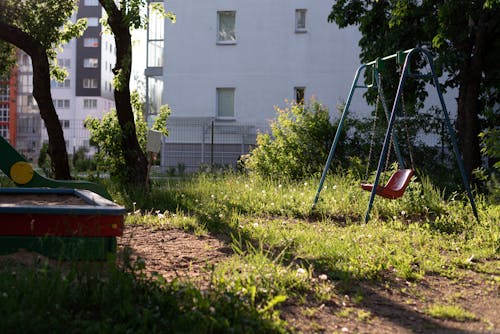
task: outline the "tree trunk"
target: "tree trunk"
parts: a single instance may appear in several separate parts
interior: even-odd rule
[[[480,100],[482,73],[484,60],[484,56],[487,46],[487,35],[483,21],[483,17],[479,21],[475,34],[472,36],[473,42],[470,52],[467,53],[471,55],[465,63],[460,72],[460,76],[461,80],[458,99],[458,104],[457,121],[456,125],[464,162],[465,171],[471,180],[472,171],[481,166],[481,154],[479,136],[481,129],[479,115],[484,107]]]
[[[130,82],[132,58],[132,49],[130,28],[125,19],[122,12],[118,9],[113,1],[105,0],[99,0],[108,15],[108,22],[114,36],[116,47],[116,64],[113,70],[114,74],[119,76],[119,86],[114,88],[114,95],[118,121],[123,134],[121,144],[125,161],[128,167],[126,171],[127,182],[132,185],[144,186],[146,182],[147,172],[147,159],[138,142],[134,117],[130,96]]]
[[[29,35],[17,28],[0,22],[0,38],[12,44],[26,52],[31,58],[33,66],[33,95],[39,107],[40,113],[46,127],[49,140],[49,154],[51,158],[54,175],[56,179],[71,179],[66,148],[63,131],[53,103],[50,87],[50,73],[48,57],[45,50],[40,43]]]

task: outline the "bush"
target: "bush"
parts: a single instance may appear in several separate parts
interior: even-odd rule
[[[483,146],[482,153],[488,157],[490,161],[491,168],[489,176],[485,176],[486,184],[491,195],[492,200],[496,203],[500,203],[500,182],[499,178],[500,170],[500,143],[497,138],[500,138],[500,127],[495,127],[497,128],[492,128],[485,131],[480,134],[482,141]]]
[[[109,172],[111,178],[119,183],[124,183],[126,175],[125,171],[128,167],[125,162],[123,149],[121,145],[121,141],[122,131],[119,125],[116,110],[112,109],[109,113],[105,114],[101,120],[94,118],[87,118],[85,121],[85,126],[90,132],[90,143],[98,148],[95,157],[99,171]],[[145,151],[147,138],[147,125],[142,112],[144,103],[137,92],[133,92],[131,96],[137,136],[141,149]],[[169,135],[166,126],[166,121],[171,112],[170,108],[166,104],[160,108],[160,112],[153,126],[154,130],[160,131],[165,135]]]
[[[326,160],[336,129],[330,122],[328,110],[316,100],[312,100],[305,104],[289,103],[284,109],[276,108],[278,115],[277,119],[271,123],[271,134],[262,133],[257,136],[257,146],[250,154],[244,164],[246,168],[260,175],[299,179],[321,170]]]

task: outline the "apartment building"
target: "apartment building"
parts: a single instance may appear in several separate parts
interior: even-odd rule
[[[0,78],[0,135],[14,145],[16,144],[16,127],[17,123],[16,106],[16,90],[17,72],[14,68],[10,74]]]
[[[165,139],[161,164],[165,170],[181,166],[187,170],[195,170],[203,164],[234,165],[239,156],[248,152],[254,143],[258,131],[267,131],[269,120],[276,118],[274,106],[284,106],[285,99],[298,101],[315,97],[330,109],[332,115],[336,114],[336,107],[346,98],[355,71],[359,64],[359,49],[357,43],[361,35],[356,28],[339,29],[336,25],[327,22],[327,17],[331,9],[331,3],[327,1],[287,0],[216,0],[210,1],[170,0],[165,5],[178,16],[175,24],[165,24],[165,36],[164,59],[162,76],[164,84],[163,103],[169,104],[173,111],[169,124],[170,136]]]
[[[84,120],[90,116],[99,118],[114,107],[114,102],[112,82],[113,77],[112,70],[115,59],[115,49],[113,35],[103,33],[103,29],[99,21],[104,11],[97,0],[81,0],[79,6],[79,10],[73,15],[73,20],[84,17],[88,19],[88,26],[81,37],[66,44],[57,56],[58,65],[67,69],[68,75],[63,82],[51,81],[51,90],[53,101],[63,129],[69,155],[75,152],[81,147],[89,147],[89,132],[84,126]],[[30,57],[21,51],[18,58],[18,102],[17,106],[18,116],[17,149],[29,159],[36,159],[42,145],[48,138],[35,101],[32,95],[32,70]]]

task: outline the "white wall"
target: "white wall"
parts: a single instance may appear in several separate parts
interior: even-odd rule
[[[238,122],[262,122],[275,117],[274,105],[284,106],[284,99],[294,99],[294,86],[306,86],[306,98],[314,95],[336,115],[335,106],[346,98],[356,69],[359,65],[359,48],[357,44],[361,34],[353,28],[339,30],[335,23],[328,23],[327,18],[332,6],[330,1],[282,0],[212,0],[208,1],[170,0],[166,4],[168,10],[172,10],[178,16],[175,24],[166,23],[164,77],[165,81],[164,102],[170,105],[173,111],[172,117],[214,117],[216,112],[216,87],[235,87],[235,117]],[[217,10],[236,10],[236,45],[216,45]],[[307,33],[295,33],[295,9],[307,8]]]

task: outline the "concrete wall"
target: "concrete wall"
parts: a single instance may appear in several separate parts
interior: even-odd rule
[[[345,100],[355,71],[359,65],[359,48],[357,44],[361,34],[353,28],[340,30],[336,25],[326,21],[331,8],[331,2],[303,0],[214,0],[208,1],[170,0],[165,5],[177,15],[176,24],[167,23],[165,29],[164,103],[168,103],[173,111],[172,117],[216,117],[216,87],[235,87],[235,122],[264,122],[275,117],[274,105],[284,106],[284,99],[294,99],[294,87],[305,87],[306,99],[314,95],[336,115],[335,106]],[[217,31],[217,11],[236,10],[236,44],[220,45],[216,43]],[[295,33],[295,9],[307,9],[306,33]]]

